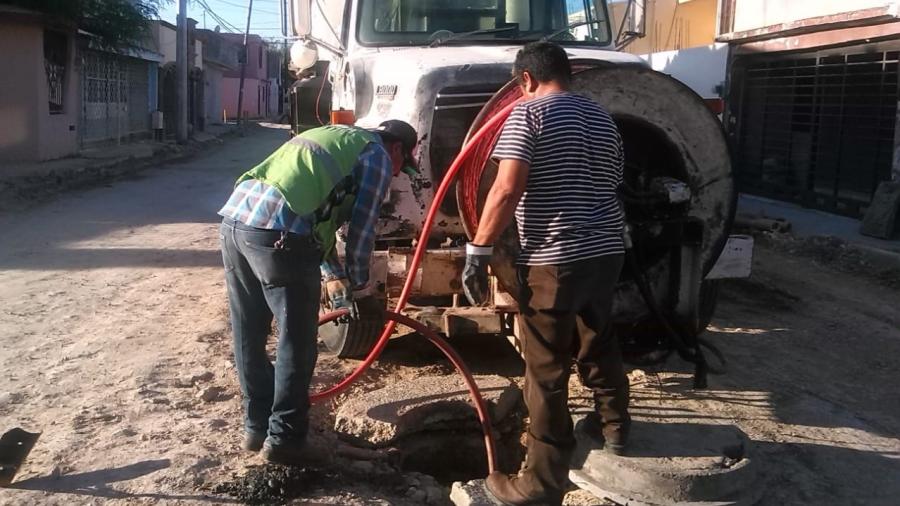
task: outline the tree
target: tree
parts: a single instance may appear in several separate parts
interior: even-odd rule
[[[136,45],[145,37],[149,20],[157,18],[160,6],[171,0],[0,0],[0,4],[12,5],[44,13],[52,19],[73,24],[96,37],[99,44],[109,47],[123,47]]]

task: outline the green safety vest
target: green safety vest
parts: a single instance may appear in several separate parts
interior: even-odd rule
[[[331,253],[336,241],[335,233],[345,222],[349,221],[358,187],[351,173],[361,153],[370,142],[378,142],[378,135],[359,128],[336,125],[330,125],[305,131],[282,146],[261,163],[241,176],[236,184],[253,178],[274,187],[281,193],[290,209],[299,216],[314,214],[315,222],[313,233],[321,245],[325,255]]]

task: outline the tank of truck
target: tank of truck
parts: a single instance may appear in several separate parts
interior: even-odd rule
[[[563,45],[576,68],[572,91],[591,97],[611,112],[622,133],[626,154],[626,183],[622,194],[636,261],[622,275],[613,315],[624,339],[651,350],[663,341],[656,325],[660,313],[690,336],[700,333],[714,308],[716,263],[727,243],[736,200],[728,148],[718,120],[690,89],[669,77],[650,70],[639,57],[615,51],[613,27],[606,3],[599,0],[370,0],[321,2],[317,0],[292,0],[295,32],[317,46],[320,60],[327,62],[330,95],[316,97],[319,108],[325,100],[332,111],[352,112],[358,126],[374,126],[386,119],[403,119],[417,128],[419,177],[396,177],[379,226],[379,250],[373,271],[387,297],[400,290],[411,245],[418,235],[437,186],[468,136],[501,104],[517,97],[518,89],[509,79],[517,50],[530,41],[551,40]],[[517,289],[513,266],[517,245],[513,226],[504,238],[492,264],[498,283],[491,308],[469,308],[460,303],[459,275],[465,258],[461,248],[472,230],[495,169],[484,157],[465,166],[454,197],[444,200],[431,238],[410,313],[447,333],[478,332],[515,333],[515,296]],[[346,342],[366,340],[351,329],[325,340],[339,352]],[[297,104],[314,110],[315,104]]]

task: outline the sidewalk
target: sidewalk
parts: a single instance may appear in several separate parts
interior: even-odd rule
[[[837,250],[831,252],[821,251],[824,256],[858,256],[868,265],[876,269],[900,270],[900,239],[884,240],[863,235],[859,231],[862,225],[859,220],[806,208],[793,204],[750,195],[741,194],[738,203],[738,215],[784,219],[791,224],[790,235],[799,240],[806,242],[806,249],[814,248]],[[858,253],[847,251],[854,248]]]
[[[859,232],[862,224],[859,220],[806,208],[793,204],[745,194],[741,194],[738,205],[738,214],[776,218],[783,218],[792,224],[791,232],[798,237],[823,236],[836,237],[846,242],[862,246],[900,253],[900,239],[890,240],[885,240],[863,235]]]
[[[147,140],[118,145],[93,147],[83,150],[76,156],[40,162],[15,162],[5,163],[0,174],[0,211],[30,205],[65,190],[113,180],[118,177],[138,172],[151,166],[170,162],[190,156],[214,144],[221,143],[223,138],[238,133],[234,124],[208,126],[204,132],[197,132],[185,144]]]

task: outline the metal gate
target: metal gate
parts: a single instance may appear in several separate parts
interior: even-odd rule
[[[95,51],[85,51],[82,70],[81,144],[111,140],[121,140],[133,134],[147,132],[149,128],[149,90],[147,62],[114,54]]]
[[[735,80],[743,84],[737,118],[737,159],[738,175],[742,191],[800,203],[807,206],[856,217],[862,216],[879,182],[890,179],[898,95],[898,59],[900,51],[863,51],[858,48],[843,48],[839,53],[774,56],[754,56],[735,62]]]

